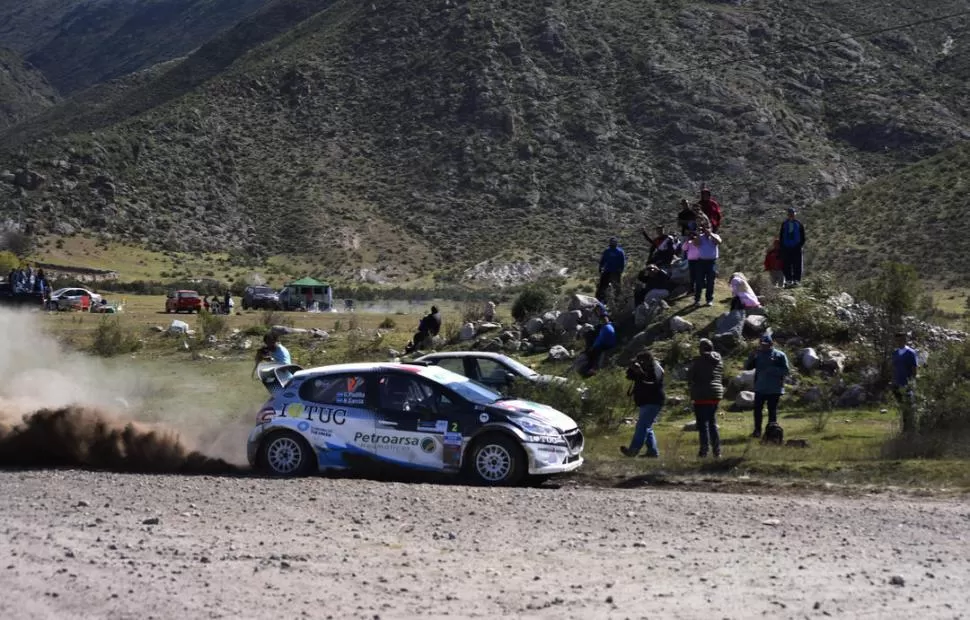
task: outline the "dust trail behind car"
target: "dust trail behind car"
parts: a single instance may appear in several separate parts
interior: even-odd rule
[[[238,437],[237,424],[226,423],[226,416],[186,416],[184,410],[156,415],[153,422],[138,420],[145,397],[152,389],[152,378],[141,375],[129,365],[115,368],[96,358],[63,349],[55,339],[43,331],[40,316],[0,309],[0,467],[82,467],[126,472],[221,473],[233,471],[245,455],[228,447],[244,445],[245,435]]]

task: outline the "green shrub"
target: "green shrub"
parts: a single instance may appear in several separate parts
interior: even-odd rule
[[[848,327],[838,319],[833,308],[828,304],[808,295],[798,296],[795,304],[780,302],[769,306],[767,312],[771,324],[776,331],[783,331],[815,342],[830,341],[844,341],[849,339]]]
[[[198,314],[199,326],[202,338],[206,339],[211,336],[220,336],[227,330],[228,324],[225,315],[215,314],[205,310],[201,310]]]
[[[6,278],[9,272],[19,267],[21,263],[20,259],[12,252],[5,250],[0,251],[0,277]]]
[[[525,289],[518,295],[513,303],[511,310],[512,316],[516,321],[523,322],[531,316],[541,313],[551,308],[553,304],[553,297],[549,290],[542,287],[532,286]]]
[[[103,316],[95,330],[94,339],[91,348],[92,353],[104,357],[108,357],[135,352],[141,348],[141,342],[134,333],[122,326],[120,317]]]
[[[392,330],[396,328],[396,323],[394,319],[390,317],[385,317],[378,327],[381,329]]]
[[[565,383],[552,383],[540,384],[523,380],[515,382],[509,391],[511,396],[551,406],[574,418],[585,429],[597,428],[602,429],[615,428],[633,405],[631,398],[627,395],[628,383],[622,369],[613,368],[603,371],[583,381],[579,381],[571,378]]]

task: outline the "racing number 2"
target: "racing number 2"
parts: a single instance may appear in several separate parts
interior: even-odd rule
[[[450,423],[450,432],[456,433],[459,432],[459,423],[454,421]]]

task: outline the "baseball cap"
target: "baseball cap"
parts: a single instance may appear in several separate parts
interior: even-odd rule
[[[760,342],[763,344],[772,344],[773,342],[773,337],[769,334],[764,334],[761,338]]]
[[[796,209],[791,207],[790,207],[785,211],[790,214],[794,214],[796,213]]]

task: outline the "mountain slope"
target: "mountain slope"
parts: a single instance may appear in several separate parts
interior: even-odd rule
[[[157,248],[211,249],[231,247],[250,252],[309,254],[335,274],[350,275],[371,266],[392,277],[461,269],[497,254],[532,253],[573,267],[590,265],[607,236],[618,232],[637,251],[636,228],[657,221],[673,222],[676,199],[709,182],[726,208],[728,237],[745,235],[786,204],[806,207],[970,137],[970,88],[966,65],[967,41],[951,37],[967,23],[963,17],[855,41],[848,34],[966,9],[965,0],[919,7],[897,0],[873,8],[862,2],[810,0],[793,7],[774,2],[726,4],[631,0],[592,5],[587,2],[445,2],[337,0],[274,41],[244,54],[216,78],[202,82],[180,98],[167,97],[169,72],[138,90],[152,106],[112,107],[106,117],[119,121],[87,135],[60,134],[27,147],[38,168],[53,160],[69,163],[46,171],[48,183],[0,202],[0,216],[25,211],[39,230],[59,224],[134,238]],[[815,42],[841,38],[838,44],[811,47]]]
[[[14,49],[45,74],[62,93],[70,93],[184,55],[265,4],[268,0],[90,0],[82,3],[77,0],[0,0],[0,41]]]
[[[58,96],[52,87],[48,84],[43,75],[10,50],[0,48],[0,130],[37,114],[57,102]]]

